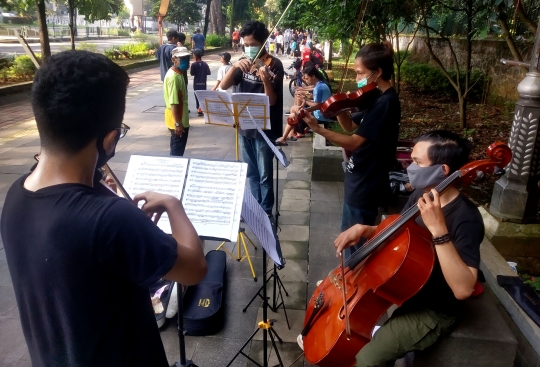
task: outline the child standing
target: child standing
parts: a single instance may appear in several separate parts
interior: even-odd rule
[[[218,70],[217,77],[217,83],[213,89],[214,90],[224,91],[219,86],[225,75],[232,66],[230,62],[231,58],[231,56],[228,52],[224,52],[220,54],[221,58],[220,60],[222,64]],[[227,92],[234,93],[235,91],[235,86],[233,85],[226,90]]]
[[[194,76],[194,83],[193,87],[194,91],[201,90],[206,90],[207,80],[207,76],[211,74],[208,64],[202,60],[203,52],[201,49],[194,49],[193,54],[195,58],[195,62],[191,66],[190,75]],[[203,116],[203,113],[200,107],[198,99],[195,94],[197,113],[198,111],[198,116]]]

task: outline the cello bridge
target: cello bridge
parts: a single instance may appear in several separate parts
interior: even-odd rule
[[[341,277],[331,272],[330,274],[329,272],[328,278],[333,285],[339,290],[341,290],[341,286],[340,283]]]

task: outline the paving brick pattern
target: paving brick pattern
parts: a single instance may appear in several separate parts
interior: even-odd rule
[[[338,234],[342,193],[342,184],[311,182],[312,144],[309,136],[292,143],[284,149],[292,164],[286,168],[279,166],[278,198],[280,203],[279,235],[286,264],[278,273],[288,294],[283,299],[291,328],[286,325],[284,309],[267,313],[283,343],[278,345],[278,350],[286,367],[300,356],[294,367],[309,366],[296,343],[296,338],[302,327],[307,300],[313,292],[316,281],[323,278],[337,264],[331,241]],[[262,317],[261,299],[257,297],[251,306],[243,310],[262,285],[262,249],[248,228],[245,233],[257,244],[257,250],[249,250],[259,280],[254,283],[247,261],[238,262],[228,257],[225,308],[226,315],[224,328],[216,335],[204,337],[186,336],[186,356],[202,367],[221,367],[227,364],[256,328]],[[164,105],[158,68],[131,73],[131,85],[126,108],[125,121],[131,128],[126,137],[119,142],[117,152],[110,165],[119,178],[123,181],[129,158],[133,154],[169,154],[169,133],[165,127],[162,114],[142,112],[152,107]],[[0,131],[0,206],[3,206],[6,193],[11,183],[27,171],[33,162],[33,155],[39,151],[39,139],[33,122],[27,113],[28,103],[0,107],[1,124],[7,124]],[[0,367],[30,366],[27,348],[23,338],[12,286],[2,245],[0,243]],[[194,100],[190,92],[191,125],[186,153],[188,157],[228,160],[235,160],[234,130],[226,127],[205,125],[202,119],[196,117]],[[170,364],[179,359],[179,352],[176,322],[172,320],[160,331]],[[263,354],[262,330],[243,351],[261,363]],[[213,72],[209,79],[209,89],[213,86],[219,63],[217,55],[205,57]],[[252,366],[245,357],[239,356],[231,366]],[[284,90],[284,104],[287,109],[293,101],[285,85]],[[269,352],[269,366],[277,364],[277,353],[272,348]],[[220,243],[207,241],[206,251],[216,248]],[[237,245],[229,243],[224,245],[235,254]],[[8,123],[4,111],[11,111],[13,122]],[[267,285],[270,296],[274,286],[272,282]],[[284,59],[285,67],[289,63]],[[273,266],[269,260],[269,269]]]

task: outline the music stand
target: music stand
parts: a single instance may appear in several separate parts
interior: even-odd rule
[[[223,100],[222,95],[216,94],[218,98],[209,99],[205,97],[202,104],[205,108],[205,115],[208,120],[208,124],[234,127],[236,132],[235,137],[235,152],[236,160],[239,161],[239,119],[242,113],[250,103],[252,106],[265,107],[265,105],[254,103],[253,104],[249,98],[246,102],[233,102]],[[224,245],[229,241],[223,241],[215,250],[223,250],[228,253],[231,258],[239,262],[247,259],[250,267],[251,273],[256,283],[258,279],[249,254],[248,247],[246,243],[246,238],[256,251],[257,247],[245,232],[245,228],[240,225],[238,232],[239,240],[237,240],[237,256],[233,255]],[[220,123],[219,117],[232,117],[234,121],[234,124]],[[211,104],[217,104],[224,108],[217,110],[212,108]],[[216,117],[218,122],[211,121]]]
[[[267,305],[273,312],[277,312],[280,307],[283,307],[284,313],[289,330],[290,330],[290,326],[282,292],[283,291],[288,297],[289,295],[277,271],[279,267],[274,263],[271,275],[263,283],[261,287],[242,311],[245,313],[249,307],[258,296],[262,299],[264,303],[268,303],[268,298],[260,293],[267,289],[266,288],[267,283],[273,280],[273,294],[271,304]],[[276,155],[275,157],[276,163],[276,175],[275,184],[276,188],[275,199],[275,206],[276,210],[275,217],[275,230],[277,234],[279,211],[279,199],[278,201],[279,193],[278,185],[279,179],[279,161]],[[279,302],[279,298],[281,298],[281,302]]]
[[[171,367],[197,367],[197,365],[193,363],[193,361],[186,359],[184,327],[183,318],[183,296],[185,292],[184,288],[181,284],[176,282],[177,290],[178,309],[177,314],[178,329],[179,345],[179,350],[180,354],[179,361],[175,362]]]

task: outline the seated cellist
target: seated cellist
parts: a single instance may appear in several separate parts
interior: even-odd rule
[[[375,334],[370,342],[364,346],[356,356],[356,367],[375,366],[393,366],[395,360],[400,358],[410,351],[420,351],[430,346],[452,329],[462,313],[462,300],[471,296],[477,279],[480,257],[480,245],[484,236],[484,224],[478,208],[454,187],[447,190],[442,196],[432,189],[449,175],[467,163],[472,143],[449,131],[435,131],[423,135],[416,139],[412,155],[413,163],[408,169],[410,184],[416,188],[405,206],[404,210],[417,203],[421,214],[415,221],[420,225],[428,229],[432,236],[436,255],[435,265],[428,281],[420,291],[396,310],[393,314]],[[357,224],[340,234],[334,242],[338,255],[343,249],[357,244],[361,237],[369,237],[376,227]],[[433,191],[434,201],[430,200],[428,192]]]

